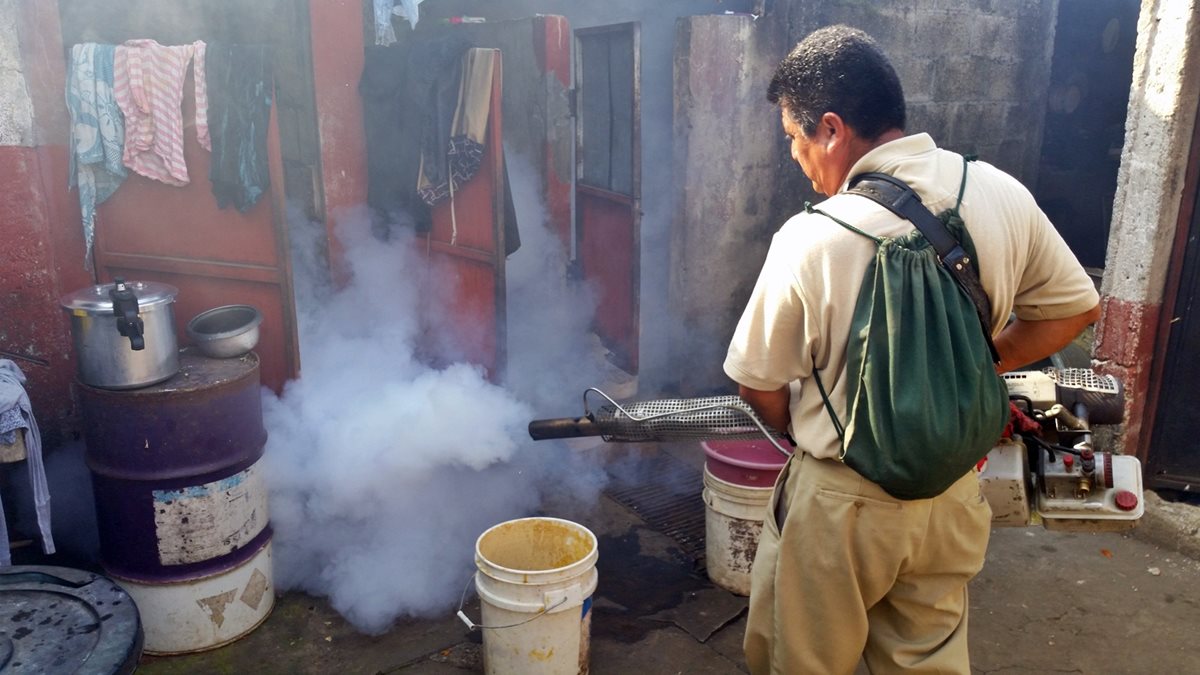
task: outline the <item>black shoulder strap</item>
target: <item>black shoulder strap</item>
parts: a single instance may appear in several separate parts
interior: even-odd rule
[[[1000,358],[991,337],[991,308],[990,301],[980,282],[976,268],[958,240],[947,230],[943,222],[925,207],[916,193],[904,182],[887,174],[871,172],[857,175],[851,179],[847,192],[864,196],[880,204],[898,216],[913,223],[935,250],[941,262],[974,304],[980,323],[994,362],[998,363]]]

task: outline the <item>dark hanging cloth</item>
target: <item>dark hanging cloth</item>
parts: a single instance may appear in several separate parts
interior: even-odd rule
[[[423,149],[443,148],[437,140],[449,137],[459,94],[462,56],[472,45],[463,36],[442,36],[429,38],[412,38],[387,47],[368,46],[359,90],[363,100],[365,133],[367,137],[368,187],[368,204],[385,218],[399,221],[398,212],[411,217],[418,232],[428,232],[432,225],[428,207],[416,193]]]
[[[460,35],[424,35],[418,33],[387,47],[367,46],[359,91],[363,104],[368,166],[368,204],[385,231],[391,223],[411,222],[417,232],[429,232],[432,226],[430,207],[418,194],[422,153],[441,159],[440,163],[426,167],[426,177],[448,176],[447,151],[460,94],[463,56],[473,45]],[[506,171],[505,180],[505,253],[512,254],[520,245],[520,237]]]
[[[386,47],[366,46],[364,70],[358,86],[363,105],[368,173],[367,203],[382,221],[391,222],[402,221],[401,213],[409,215],[422,231],[428,231],[429,213],[422,203],[417,210],[414,198],[419,154],[420,116],[407,104],[407,61],[410,39]],[[404,186],[414,186],[407,191]]]
[[[505,256],[511,255],[519,249],[521,245],[518,222],[511,187],[506,155],[505,153],[503,166],[504,194],[504,221],[505,243]]]
[[[273,93],[273,84],[270,58],[266,45],[225,45],[209,43],[206,56],[206,64],[209,104],[208,116],[212,148],[210,175],[213,192],[221,209],[231,204],[244,213],[255,205],[270,186],[267,156],[267,136]]]
[[[464,56],[461,63],[460,87],[457,93],[452,123],[445,137],[439,136],[433,144],[425,143],[422,148],[421,174],[418,183],[418,192],[426,203],[433,205],[449,197],[477,173],[483,158],[494,78],[499,77],[495,65],[495,51],[490,49],[471,49]],[[439,127],[438,134],[444,133]]]

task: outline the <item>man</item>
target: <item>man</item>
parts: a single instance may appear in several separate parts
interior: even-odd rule
[[[753,294],[736,330],[724,367],[744,398],[775,428],[789,430],[799,446],[776,484],[754,566],[745,648],[751,673],[852,673],[862,657],[872,672],[970,673],[967,645],[967,583],[982,567],[992,515],[972,471],[934,499],[897,500],[838,460],[840,442],[812,376],[818,370],[840,419],[845,419],[846,352],[849,329],[864,270],[877,249],[873,242],[816,213],[800,213],[786,222],[773,239]],[[818,192],[828,196],[820,210],[875,236],[892,237],[910,232],[915,227],[864,197],[843,193],[851,176],[870,171],[888,173],[908,183],[935,215],[956,203],[963,169],[962,156],[938,148],[927,134],[905,135],[905,104],[898,76],[873,40],[860,31],[837,25],[809,35],[778,65],[767,98],[779,106],[791,153]],[[983,162],[970,163],[960,212],[978,253],[981,282],[991,300],[993,332],[1003,371],[1031,363],[1056,352],[1099,316],[1098,299],[1092,282],[1029,194],[1014,178]]]

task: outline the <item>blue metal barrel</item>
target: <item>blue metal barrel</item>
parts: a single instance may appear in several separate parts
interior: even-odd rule
[[[211,359],[184,349],[180,357],[180,372],[165,382],[134,390],[114,391],[79,384],[88,465],[92,473],[103,568],[109,573],[122,579],[153,583],[184,581],[222,572],[252,559],[270,539],[266,490],[259,464],[267,436],[263,425],[258,357],[252,353],[232,359]]]

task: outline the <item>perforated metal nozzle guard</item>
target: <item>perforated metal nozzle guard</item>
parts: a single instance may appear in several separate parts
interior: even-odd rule
[[[696,440],[748,440],[766,438],[782,453],[790,456],[780,435],[769,428],[744,400],[735,395],[679,399],[663,399],[619,404],[597,389],[590,389],[584,394],[585,416],[580,418],[566,418],[532,421],[529,426],[530,436],[536,440],[589,436],[601,436],[608,442],[666,442]],[[587,408],[587,394],[594,392],[609,402],[593,412]]]

